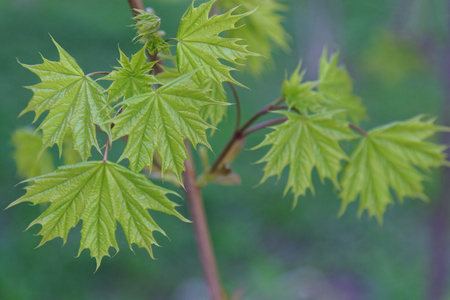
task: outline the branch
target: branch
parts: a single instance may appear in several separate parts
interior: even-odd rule
[[[129,5],[132,12],[134,16],[135,16],[139,14],[136,10],[137,9],[145,11],[145,7],[142,1],[143,0],[128,0]]]
[[[259,130],[270,126],[276,124],[282,123],[288,120],[287,116],[282,118],[274,119],[262,122],[246,130],[241,134],[244,136],[246,136],[254,132]]]
[[[188,151],[190,158],[185,161],[186,170],[183,175],[183,182],[185,187],[188,206],[192,220],[199,254],[201,263],[208,288],[210,297],[211,300],[225,300],[223,289],[221,285],[217,266],[208,226],[204,209],[203,201],[200,189],[196,184],[196,172],[193,163],[193,159],[189,142],[185,139],[185,146]]]

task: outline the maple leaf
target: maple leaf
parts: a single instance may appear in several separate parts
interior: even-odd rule
[[[54,62],[43,58],[43,63],[39,65],[22,65],[40,77],[41,82],[28,88],[33,91],[33,96],[28,105],[20,115],[32,110],[36,113],[34,123],[43,112],[48,111],[47,115],[38,128],[42,130],[42,151],[46,148],[57,144],[61,154],[64,137],[68,131],[72,130],[74,149],[79,152],[84,161],[90,156],[90,151],[93,145],[100,151],[96,136],[95,124],[108,133],[108,126],[103,123],[106,116],[106,99],[103,94],[105,90],[92,79],[86,76],[73,58],[52,38],[60,57],[60,61]]]
[[[342,189],[340,195],[342,202],[340,214],[343,214],[348,204],[356,200],[359,194],[359,216],[363,211],[367,210],[370,216],[375,216],[380,222],[388,204],[394,203],[390,188],[394,191],[399,201],[406,197],[427,199],[422,182],[427,178],[425,172],[429,173],[431,167],[449,166],[444,154],[445,146],[423,141],[439,131],[449,131],[448,128],[434,125],[432,120],[422,121],[423,117],[419,116],[403,122],[396,122],[371,130],[360,142],[351,155],[349,163],[345,167],[341,181]]]
[[[113,80],[113,82],[107,90],[108,94],[109,102],[114,102],[118,100],[122,97],[125,99],[129,98],[135,95],[146,93],[152,90],[152,84],[158,84],[159,82],[154,76],[149,74],[156,62],[147,62],[146,49],[144,46],[143,48],[133,55],[130,61],[127,57],[119,48],[120,56],[119,64],[123,67],[116,67],[116,70],[99,79],[102,80]]]
[[[81,241],[78,256],[85,249],[89,249],[91,257],[96,258],[97,270],[104,256],[109,256],[110,246],[119,251],[115,235],[118,221],[124,230],[129,246],[132,251],[132,244],[145,248],[153,259],[151,245],[157,243],[153,235],[155,231],[165,234],[149,214],[148,209],[175,216],[184,221],[188,221],[174,209],[178,205],[170,200],[165,195],[176,193],[153,184],[144,175],[135,173],[116,163],[97,161],[91,161],[60,167],[55,172],[27,180],[31,185],[26,187],[26,194],[12,203],[7,208],[26,201],[35,204],[51,202],[48,208],[36,219],[28,227],[38,224],[42,226],[39,235],[43,236],[39,246],[57,237],[61,237],[65,244],[70,229],[76,226],[79,221],[83,221],[81,232]]]
[[[128,134],[128,141],[125,149],[119,160],[128,158],[130,162],[130,168],[135,171],[139,171],[145,166],[152,166],[153,156],[156,149],[161,159],[161,167],[162,175],[167,169],[175,174],[177,178],[181,183],[181,173],[185,170],[184,161],[189,157],[184,144],[184,139],[188,139],[194,146],[199,143],[211,148],[206,137],[206,130],[212,127],[200,116],[199,111],[204,105],[218,105],[222,104],[213,100],[202,90],[193,89],[186,84],[194,73],[190,73],[181,76],[171,81],[154,91],[132,97],[119,104],[124,106],[123,112],[110,121],[115,123],[112,132],[113,138],[117,139]]]
[[[279,13],[287,10],[287,6],[281,4],[274,0],[249,0],[245,1],[239,0],[227,0],[225,1],[220,1],[220,6],[226,8],[238,6],[237,12],[244,12],[254,10],[252,14],[246,16],[238,23],[239,27],[235,30],[229,32],[228,36],[235,38],[240,38],[246,41],[249,46],[249,50],[258,52],[262,56],[249,56],[247,65],[251,73],[259,75],[271,64],[266,58],[271,58],[275,45],[286,51],[289,49],[288,42],[289,36],[286,32],[281,24],[283,18]]]
[[[327,49],[324,49],[319,65],[319,82],[318,91],[323,94],[322,101],[328,110],[333,110],[344,109],[346,113],[342,115],[349,118],[354,122],[358,124],[361,119],[367,118],[365,109],[361,102],[361,99],[353,94],[353,84],[350,76],[344,67],[338,67],[339,57],[338,53],[333,54],[328,61],[328,53]]]
[[[13,155],[15,163],[16,163],[18,176],[22,178],[29,178],[52,172],[55,169],[51,153],[48,151],[44,151],[40,154],[39,154],[42,147],[42,143],[40,134],[34,134],[32,129],[25,128],[15,130],[12,136],[12,140],[15,150]]]
[[[208,94],[210,98],[218,102],[220,102],[224,105],[211,105],[203,106],[200,110],[200,114],[204,120],[209,120],[210,124],[215,127],[222,121],[227,111],[227,103],[228,103],[226,94],[221,84],[219,84],[215,81],[210,78],[206,78],[202,81],[191,80],[192,86],[197,88],[202,89]],[[180,76],[177,68],[173,68],[165,66],[161,68],[164,70],[156,76],[158,80],[165,83],[175,79]],[[211,129],[211,136],[215,133],[215,128]]]
[[[288,120],[281,124],[274,127],[272,132],[266,136],[262,143],[261,143],[253,149],[257,149],[266,146],[272,145],[270,149],[264,157],[256,163],[267,163],[264,167],[264,175],[261,183],[271,176],[277,175],[278,179],[285,167],[289,165],[289,172],[285,194],[291,189],[294,195],[294,206],[296,205],[298,197],[305,194],[308,187],[314,194],[314,189],[311,176],[311,172],[315,166],[322,181],[326,178],[330,179],[337,188],[339,187],[337,176],[341,168],[341,160],[347,160],[347,156],[339,146],[339,141],[353,139],[354,135],[350,130],[345,122],[341,122],[333,119],[333,115],[337,112],[329,112],[305,117],[293,112],[276,112],[287,116]]]
[[[283,83],[282,88],[282,94],[286,101],[289,107],[293,107],[300,111],[304,114],[308,114],[310,112],[317,113],[326,111],[326,107],[324,107],[322,97],[314,88],[316,88],[318,84],[317,82],[302,82],[306,71],[300,71],[301,67],[300,63],[289,78],[286,77]]]
[[[228,81],[243,86],[230,76],[230,72],[233,68],[220,62],[219,59],[227,61],[231,63],[237,63],[237,60],[245,59],[248,55],[257,55],[246,50],[246,45],[236,43],[242,40],[235,38],[223,38],[218,36],[221,32],[234,29],[236,28],[235,24],[242,18],[252,13],[252,11],[241,14],[233,15],[236,7],[221,15],[216,15],[209,17],[210,11],[216,0],[212,0],[197,7],[192,4],[182,17],[177,34],[177,67],[182,74],[199,69],[194,76],[201,82],[206,78],[211,78],[220,84],[224,81]]]

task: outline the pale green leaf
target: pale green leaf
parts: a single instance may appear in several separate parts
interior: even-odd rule
[[[112,120],[115,124],[112,133],[114,140],[128,134],[127,146],[119,160],[128,158],[130,162],[130,168],[135,171],[139,171],[146,166],[152,166],[153,155],[156,150],[161,158],[161,168],[163,174],[167,169],[177,176],[177,178],[181,183],[181,173],[185,170],[184,161],[189,157],[183,141],[187,138],[194,146],[200,143],[210,148],[206,135],[206,130],[212,128],[199,114],[200,109],[206,105],[221,105],[213,100],[202,90],[193,89],[186,84],[194,74],[190,73],[179,77],[161,87],[157,90],[130,98],[119,104],[124,106],[124,111]]]
[[[341,169],[341,160],[347,160],[347,156],[339,146],[339,141],[353,139],[354,135],[350,130],[345,122],[341,122],[333,119],[333,113],[326,113],[314,115],[306,117],[292,112],[278,112],[288,117],[288,120],[281,124],[274,127],[272,132],[266,136],[263,142],[253,149],[271,145],[270,149],[267,153],[258,163],[265,162],[263,182],[268,178],[275,175],[280,176],[285,167],[289,166],[289,171],[285,193],[286,194],[290,189],[294,195],[294,206],[299,196],[305,194],[308,188],[314,193],[311,172],[315,166],[322,181],[326,178],[330,179],[337,189],[339,187],[337,179],[337,175]]]
[[[398,200],[402,201],[404,197],[427,199],[424,190],[423,181],[428,178],[425,173],[429,173],[430,169],[449,164],[445,159],[445,146],[423,141],[427,138],[442,130],[448,131],[448,128],[433,125],[433,120],[424,121],[422,115],[403,122],[396,122],[370,131],[367,136],[363,138],[351,156],[350,161],[344,170],[341,181],[342,189],[340,195],[342,199],[341,215],[345,210],[348,204],[356,200],[359,194],[359,214],[367,210],[370,216],[375,216],[380,222],[388,204],[393,203],[393,196],[390,189],[396,194]]]
[[[26,202],[36,204],[50,202],[49,206],[29,227],[40,223],[42,227],[39,233],[42,237],[40,245],[57,237],[61,237],[65,244],[70,229],[76,226],[78,222],[82,219],[81,240],[79,254],[85,249],[89,249],[91,257],[95,257],[98,268],[104,256],[110,256],[109,252],[110,246],[119,251],[115,235],[118,221],[123,228],[131,250],[133,243],[146,249],[153,258],[151,244],[157,244],[153,234],[154,230],[166,235],[149,214],[148,209],[175,216],[184,221],[188,221],[175,210],[176,204],[168,199],[166,195],[175,193],[155,185],[141,174],[135,173],[120,165],[111,162],[91,161],[58,168],[55,172],[28,180],[33,184],[25,188],[27,193],[7,207]]]
[[[33,134],[33,130],[25,128],[15,130],[12,136],[12,141],[14,148],[13,156],[17,167],[17,173],[20,178],[28,178],[37,176],[52,172],[55,169],[51,153],[47,150],[44,151],[39,155],[42,145],[41,136],[37,133]]]
[[[227,108],[226,104],[228,103],[227,97],[225,91],[222,86],[210,78],[206,78],[201,82],[191,81],[192,86],[200,89],[204,89],[211,99],[224,104],[225,105],[209,105],[205,106],[200,109],[200,114],[204,120],[209,120],[210,124],[215,128],[223,119],[226,116]],[[180,74],[176,68],[163,67],[163,72],[160,73],[155,77],[159,80],[164,83],[170,82],[180,76]],[[211,130],[211,135],[214,133],[215,129]]]
[[[42,130],[42,150],[57,144],[61,154],[64,138],[68,131],[72,131],[74,148],[79,152],[84,161],[89,157],[93,145],[100,151],[96,136],[96,125],[100,126],[104,131],[108,132],[108,127],[103,123],[106,116],[106,99],[103,94],[104,90],[100,85],[90,78],[85,76],[83,72],[74,59],[52,39],[59,52],[60,61],[54,62],[43,58],[43,63],[39,65],[22,65],[39,76],[42,82],[30,87],[34,94],[27,107],[22,111],[21,115],[29,111],[34,111],[36,115],[34,122],[45,112],[49,112],[38,128]]]
[[[156,62],[147,62],[146,49],[144,46],[143,48],[131,57],[131,61],[119,48],[120,58],[119,62],[122,67],[116,67],[116,70],[101,78],[101,80],[113,80],[113,82],[107,90],[109,102],[114,102],[123,97],[127,99],[135,95],[146,93],[152,90],[152,84],[157,84],[159,83],[154,76],[149,74]]]
[[[328,61],[328,51],[325,49],[320,60],[319,71],[319,84],[318,91],[323,94],[323,101],[328,110],[344,109],[345,113],[344,116],[349,117],[353,122],[358,123],[362,119],[367,118],[365,109],[361,102],[361,99],[353,94],[353,84],[350,76],[344,67],[338,66],[339,58],[339,54],[333,54]]]
[[[286,78],[283,83],[282,88],[282,95],[285,99],[289,107],[293,107],[295,108],[304,114],[308,114],[308,112],[312,112],[316,113],[325,111],[326,109],[323,104],[323,98],[321,94],[313,89],[317,87],[317,82],[302,82],[305,72],[305,71],[300,72],[301,64],[299,64],[292,74],[290,78]]]
[[[236,29],[236,22],[253,12],[248,12],[241,14],[233,15],[234,8],[221,15],[214,15],[209,17],[210,11],[216,0],[212,0],[197,7],[192,3],[190,7],[185,13],[181,20],[177,35],[177,66],[181,74],[187,73],[199,69],[194,76],[196,77],[196,81],[200,82],[207,78],[211,78],[220,84],[224,81],[228,81],[240,85],[236,80],[231,77],[230,72],[233,68],[224,64],[220,60],[224,60],[231,63],[236,63],[250,55],[255,55],[246,49],[246,45],[236,43],[241,39],[231,38],[224,38],[219,36],[220,32]]]
[[[284,29],[281,23],[284,18],[279,14],[287,10],[287,6],[281,4],[274,0],[226,0],[220,2],[220,6],[228,9],[231,7],[240,6],[235,12],[246,12],[256,9],[252,14],[246,16],[238,23],[239,27],[235,30],[229,32],[228,36],[235,38],[240,38],[246,41],[249,46],[249,50],[260,54],[263,56],[250,56],[247,63],[248,69],[254,74],[260,74],[271,65],[271,58],[275,47],[279,47],[285,51],[289,48],[288,44],[289,36]]]

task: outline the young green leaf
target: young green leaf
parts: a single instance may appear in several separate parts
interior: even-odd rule
[[[101,78],[101,80],[113,80],[111,86],[107,89],[109,102],[114,102],[123,97],[127,99],[135,95],[143,94],[152,90],[152,84],[157,84],[159,83],[153,75],[149,75],[149,73],[156,62],[147,62],[146,49],[144,46],[142,49],[132,56],[130,61],[128,58],[119,48],[120,56],[119,62],[122,67],[116,67],[116,70]]]
[[[28,178],[37,176],[52,172],[55,169],[52,157],[50,152],[46,150],[39,155],[42,146],[42,142],[40,134],[33,134],[33,130],[26,128],[22,128],[15,131],[12,136],[12,142],[15,148],[13,156],[17,167],[17,173],[20,178]]]
[[[238,6],[237,12],[245,12],[255,10],[253,13],[243,18],[238,25],[243,25],[234,30],[229,32],[228,36],[235,38],[240,38],[246,41],[249,46],[249,50],[257,52],[263,56],[249,56],[247,65],[250,71],[254,74],[261,74],[270,64],[270,58],[275,47],[279,47],[286,51],[289,48],[288,43],[289,36],[286,32],[281,24],[283,18],[279,13],[287,10],[286,6],[279,3],[275,0],[227,0],[219,2],[221,7],[228,8]]]
[[[285,99],[289,107],[293,107],[305,114],[307,114],[310,112],[316,113],[325,111],[326,109],[323,105],[322,95],[318,92],[313,89],[317,86],[317,82],[302,82],[305,72],[304,70],[300,72],[301,64],[299,64],[292,74],[290,78],[286,78],[283,83],[282,88],[282,95]]]
[[[210,124],[215,127],[222,121],[226,114],[227,110],[227,106],[228,100],[225,91],[222,86],[210,78],[206,78],[201,82],[191,81],[192,86],[200,89],[204,89],[207,94],[215,101],[223,103],[225,105],[209,105],[205,106],[200,109],[200,114],[204,120],[209,120]],[[176,68],[162,67],[164,71],[158,74],[156,78],[162,82],[166,83],[177,78],[181,75]],[[213,128],[211,132],[211,136],[214,133],[215,129]]]
[[[424,188],[422,183],[427,177],[424,171],[429,172],[431,167],[449,166],[444,154],[445,146],[423,141],[439,131],[448,131],[448,128],[433,125],[433,120],[424,121],[422,115],[412,119],[402,122],[397,122],[372,130],[361,141],[350,157],[350,161],[345,167],[341,181],[342,189],[340,195],[342,202],[340,214],[343,214],[348,204],[356,200],[359,194],[359,214],[367,210],[370,216],[375,216],[380,222],[388,204],[393,203],[393,199],[390,189],[394,191],[399,201],[406,197],[428,199],[423,192]]]
[[[339,54],[333,54],[328,61],[328,51],[325,49],[320,60],[319,71],[319,84],[318,91],[323,94],[323,101],[328,110],[338,110],[342,109],[346,111],[342,116],[349,117],[353,122],[358,123],[362,119],[367,118],[364,106],[362,104],[360,98],[352,94],[353,92],[353,84],[350,76],[344,67],[338,67],[339,58]]]
[[[138,38],[138,40],[144,44],[150,40],[157,32],[160,26],[161,21],[159,17],[154,14],[154,12],[148,12],[138,9],[134,9],[135,13],[137,13],[133,18],[135,21],[135,28],[137,32],[137,35],[135,39]]]
[[[164,85],[157,90],[132,97],[119,104],[125,107],[122,113],[110,121],[115,123],[112,132],[113,138],[117,139],[128,134],[127,146],[119,160],[128,158],[130,162],[130,168],[134,171],[139,171],[145,166],[152,166],[153,155],[156,150],[161,158],[161,168],[163,174],[167,169],[176,175],[181,183],[181,173],[185,170],[184,161],[189,157],[184,144],[184,139],[188,139],[194,146],[199,143],[205,145],[210,148],[206,135],[206,130],[212,127],[199,115],[199,110],[206,105],[220,105],[220,103],[213,100],[202,90],[193,89],[185,84],[193,74],[189,73],[181,76]]]
[[[269,152],[257,163],[265,162],[263,182],[268,178],[275,175],[280,176],[284,168],[289,165],[289,172],[287,184],[285,190],[285,194],[291,189],[294,195],[294,206],[296,205],[298,197],[305,194],[308,188],[314,193],[314,189],[311,176],[312,169],[316,167],[322,181],[326,178],[330,179],[336,187],[339,187],[337,179],[337,175],[341,169],[341,160],[347,160],[347,156],[339,146],[339,141],[353,139],[354,135],[350,130],[345,122],[341,122],[333,119],[333,115],[337,112],[318,114],[306,117],[293,112],[277,112],[289,117],[287,121],[274,127],[272,132],[266,136],[263,142],[253,149],[271,145]]]
[[[79,221],[83,221],[79,254],[85,249],[89,249],[91,256],[97,260],[97,270],[104,256],[109,256],[110,246],[119,251],[115,235],[118,221],[123,228],[131,250],[133,243],[146,249],[153,258],[151,244],[157,244],[152,232],[157,231],[165,235],[164,231],[160,228],[149,214],[148,209],[175,216],[184,221],[188,221],[175,210],[176,204],[168,199],[166,195],[175,193],[155,185],[148,180],[144,175],[135,173],[120,165],[111,162],[91,161],[58,168],[55,172],[27,180],[34,183],[26,188],[26,194],[12,203],[8,207],[25,202],[36,204],[50,202],[49,207],[36,219],[28,227],[38,224],[42,226],[39,235],[43,236],[39,246],[57,237],[61,237],[65,244],[70,229],[76,226]]]
[[[195,75],[197,81],[201,82],[206,78],[211,78],[220,84],[224,81],[228,81],[243,86],[230,76],[230,72],[233,68],[222,63],[219,59],[227,61],[231,63],[237,63],[237,60],[245,59],[248,55],[256,55],[247,50],[245,45],[236,43],[241,39],[231,38],[223,38],[218,36],[221,32],[234,29],[236,28],[235,24],[242,18],[253,12],[247,12],[243,14],[233,15],[235,8],[221,15],[216,15],[209,17],[210,11],[216,0],[212,0],[197,7],[194,7],[194,1],[185,13],[181,20],[177,35],[177,67],[182,74],[198,69]]]
[[[57,144],[61,154],[64,137],[68,131],[72,130],[74,147],[85,161],[89,156],[93,145],[100,151],[96,136],[95,124],[108,133],[108,126],[103,123],[106,117],[106,99],[103,94],[104,90],[100,85],[90,78],[85,76],[83,72],[74,59],[52,38],[60,57],[60,61],[54,62],[43,58],[43,63],[39,65],[22,65],[39,76],[42,82],[30,87],[34,94],[27,107],[22,111],[21,115],[29,111],[35,111],[35,122],[41,114],[48,110],[47,115],[38,128],[42,130],[42,150]]]

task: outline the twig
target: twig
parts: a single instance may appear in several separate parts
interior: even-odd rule
[[[227,82],[227,83],[232,91],[233,94],[235,99],[236,107],[236,120],[235,131],[238,131],[240,126],[241,116],[241,107],[238,93],[237,93],[236,89],[232,83],[231,82]]]
[[[288,120],[287,116],[282,118],[274,119],[262,122],[258,124],[253,126],[246,130],[241,134],[244,136],[246,136],[254,132],[267,127],[277,124],[282,123]]]

